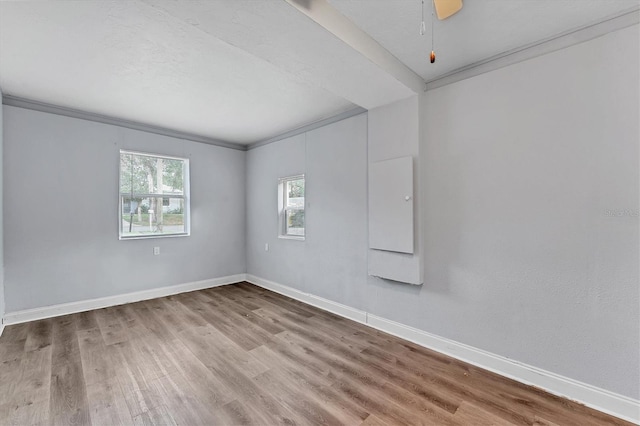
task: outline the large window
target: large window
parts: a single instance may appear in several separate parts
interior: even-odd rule
[[[120,151],[119,208],[119,235],[121,239],[159,237],[166,236],[182,236],[189,235],[189,160],[187,159],[126,151]]]
[[[304,239],[305,235],[305,180],[304,175],[280,178],[278,187],[279,199],[279,215],[280,229],[279,236],[283,238]]]

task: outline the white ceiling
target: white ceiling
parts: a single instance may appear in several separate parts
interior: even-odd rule
[[[463,0],[463,10],[445,21],[434,20],[433,30],[437,58],[434,64],[429,63],[429,54],[431,50],[431,0],[425,0],[425,22],[428,29],[423,37],[419,33],[421,18],[421,0],[329,0],[330,3],[426,81],[430,81],[453,71],[505,52],[559,35],[568,31],[599,22],[606,18],[615,16],[638,7],[639,0]]]
[[[0,86],[6,94],[220,139],[233,142],[248,143],[288,130],[292,127],[327,117],[355,107],[351,102],[276,66],[213,36],[193,25],[139,1],[79,1],[49,2],[0,2]]]
[[[17,2],[0,0],[0,86],[5,94],[246,145],[360,106],[368,109],[410,96],[414,91],[378,63],[283,0],[212,0],[194,1],[146,0],[29,1]],[[437,64],[429,65],[430,36],[419,36],[420,0],[329,0],[331,4],[426,81],[479,60],[615,15],[638,5],[638,0],[466,0],[463,11],[446,21],[435,22]],[[303,0],[309,4],[323,0]]]

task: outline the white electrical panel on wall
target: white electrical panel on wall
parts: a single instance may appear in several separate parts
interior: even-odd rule
[[[412,254],[414,250],[413,159],[411,156],[371,163],[369,167],[369,247],[373,249]]]

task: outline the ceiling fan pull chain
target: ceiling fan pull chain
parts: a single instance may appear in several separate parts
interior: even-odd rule
[[[425,35],[426,31],[426,26],[424,18],[424,0],[422,0],[422,20],[420,26],[420,35],[423,36]]]
[[[430,53],[430,63],[434,64],[436,57],[434,49],[434,22],[435,4],[434,0],[432,0],[432,4],[431,23],[431,35],[432,49]]]

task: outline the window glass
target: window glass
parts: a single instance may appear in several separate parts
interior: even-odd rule
[[[120,151],[120,207],[119,211],[120,233],[120,239],[134,238],[185,235],[189,235],[188,218],[189,212],[188,185],[188,160],[149,154]]]
[[[294,176],[296,177],[281,178],[279,184],[279,199],[281,200],[280,211],[280,237],[293,237],[299,239],[305,238],[305,180],[304,176]]]

